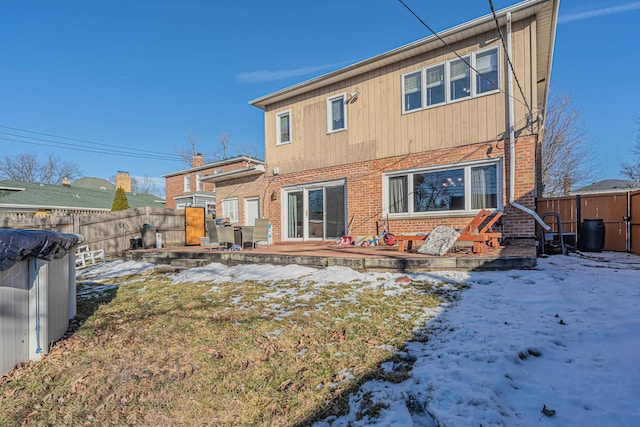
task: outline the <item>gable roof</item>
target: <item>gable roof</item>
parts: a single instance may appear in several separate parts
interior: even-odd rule
[[[248,156],[238,156],[198,166],[169,173],[161,176],[166,178],[170,177],[208,169],[224,166],[235,163],[239,163],[244,161],[255,164],[260,165],[264,165],[264,161],[259,159]]]
[[[320,76],[250,101],[248,103],[264,110],[270,105],[304,93],[331,85],[430,51],[443,47],[440,38],[451,44],[495,29],[495,22],[492,13],[440,32],[438,36],[432,35],[387,52]],[[559,4],[559,0],[527,0],[495,12],[501,25],[506,21],[507,14],[511,12],[513,22],[535,15],[539,15],[537,26],[537,38],[536,43],[538,68],[534,76],[538,91],[539,108],[546,106],[548,95],[548,83],[550,78]]]
[[[102,190],[115,190],[116,188],[115,184],[105,179],[100,178],[88,177],[84,177],[73,181],[72,186]]]
[[[635,190],[640,188],[640,183],[632,181],[616,179],[606,179],[591,184],[571,192],[571,194],[596,193],[607,192],[623,192]]]
[[[0,180],[0,210],[7,210],[18,209],[22,210],[53,209],[86,210],[101,210],[110,211],[115,193],[115,189],[101,190],[82,187],[41,184],[7,180]],[[127,193],[127,198],[130,208],[149,206],[159,206],[165,203],[163,199],[153,195],[137,193]]]

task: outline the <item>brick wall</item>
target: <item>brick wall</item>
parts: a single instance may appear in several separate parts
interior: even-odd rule
[[[166,208],[175,208],[176,206],[175,197],[194,193],[196,192],[197,174],[204,176],[213,174],[217,168],[208,168],[190,172],[184,174],[166,177]],[[203,182],[201,184],[201,191],[215,191],[215,184],[211,183]],[[185,192],[184,189],[184,177],[187,175],[191,176],[191,191]]]
[[[264,174],[256,175],[230,180],[219,182],[216,188],[216,218],[223,217],[222,206],[223,199],[238,197],[239,225],[245,225],[245,198],[259,197],[259,201],[260,217],[266,217],[265,203],[270,196],[267,192],[267,188],[268,184]]]
[[[376,221],[380,222],[386,221],[382,216],[382,201],[383,173],[393,171],[485,159],[502,158],[503,187],[502,202],[504,209],[504,215],[502,221],[503,231],[507,237],[533,237],[535,233],[534,221],[531,216],[509,205],[509,164],[508,143],[497,142],[474,144],[462,147],[442,149],[370,161],[268,177],[267,195],[276,189],[277,201],[270,203],[268,199],[265,207],[268,211],[273,228],[274,241],[282,241],[282,204],[280,188],[284,186],[307,184],[338,179],[346,179],[347,193],[347,222],[354,217],[350,232],[351,235],[370,235],[376,233]],[[535,176],[536,138],[532,136],[519,138],[516,143],[516,176],[515,201],[533,210],[535,209]],[[389,220],[389,228],[394,233],[428,232],[438,225],[460,228],[464,227],[474,215],[452,217],[396,219]]]

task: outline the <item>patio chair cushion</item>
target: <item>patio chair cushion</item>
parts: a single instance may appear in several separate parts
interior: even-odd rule
[[[455,244],[460,235],[459,232],[451,228],[444,226],[437,226],[429,233],[425,240],[425,242],[418,250],[419,253],[442,256]]]

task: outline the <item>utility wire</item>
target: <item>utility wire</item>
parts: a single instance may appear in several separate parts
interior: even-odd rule
[[[0,139],[6,141],[17,142],[34,145],[63,149],[118,156],[124,156],[140,158],[152,160],[178,161],[182,161],[181,157],[175,154],[160,153],[155,151],[124,147],[116,145],[99,143],[80,139],[70,138],[6,126],[0,125],[0,128],[9,129],[41,135],[48,136],[69,141],[75,141],[89,143],[99,147],[87,147],[83,145],[64,142],[7,132],[0,132]],[[104,147],[114,147],[113,149]]]
[[[45,136],[72,141],[82,142],[95,145],[125,149],[125,150],[132,151],[146,152],[152,154],[160,154],[156,151],[132,148],[109,144],[101,143],[80,139],[72,138],[50,134],[39,132],[23,129],[1,125],[0,124],[0,128],[9,129],[24,132]],[[161,155],[176,156],[172,154],[160,153]]]
[[[402,0],[398,0],[420,23],[424,26],[441,42],[454,54],[468,66],[472,70],[478,75],[490,83],[496,86],[498,90],[507,96],[513,98],[517,102],[523,105],[531,112],[531,110],[526,102],[521,101],[512,95],[507,93],[502,89],[500,87],[498,83],[490,79],[480,72],[475,68],[449,44],[437,33],[423,20]]]
[[[14,138],[0,137],[0,140],[24,143],[34,145],[72,150],[86,152],[110,155],[119,156],[124,156],[154,160],[177,161],[183,160],[176,155],[174,158],[155,156],[149,154],[125,152],[123,151],[99,149],[86,148],[73,144],[67,144],[67,147],[58,145],[61,143],[36,138],[26,139],[18,139]],[[14,135],[0,132],[0,135],[16,136]],[[25,137],[18,136],[18,138],[23,138]]]
[[[490,8],[499,34],[501,39],[504,52],[511,69],[512,73],[524,102],[524,103],[532,120],[533,118],[532,110],[529,106],[527,102],[526,97],[516,74],[515,69],[512,63],[506,47],[506,43],[501,30],[495,10],[493,5],[492,0],[489,1]]]

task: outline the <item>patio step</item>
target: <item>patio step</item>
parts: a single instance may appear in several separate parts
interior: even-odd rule
[[[172,267],[185,269],[205,266],[211,262],[210,260],[199,258],[191,258],[187,259],[183,258],[176,259],[171,259],[171,265]]]

